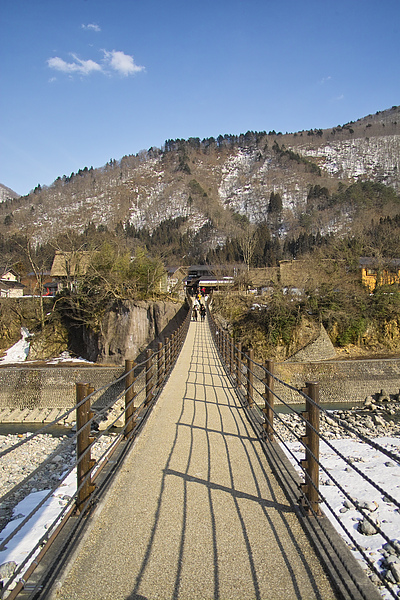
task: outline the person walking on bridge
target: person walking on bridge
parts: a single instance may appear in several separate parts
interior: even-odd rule
[[[203,303],[202,305],[201,303],[200,307],[200,311],[201,321],[204,321],[205,319],[206,313],[206,309]]]

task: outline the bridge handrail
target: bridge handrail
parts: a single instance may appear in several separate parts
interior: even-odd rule
[[[7,545],[32,518],[70,475],[77,469],[77,489],[47,528],[46,533],[39,539],[2,588],[2,594],[9,590],[8,600],[13,600],[24,588],[39,562],[72,515],[77,516],[75,530],[88,508],[93,506],[109,479],[112,471],[117,469],[111,466],[111,458],[121,445],[125,445],[124,452],[130,446],[150,411],[172,370],[184,343],[191,319],[191,305],[183,322],[162,342],[158,343],[157,351],[147,350],[145,359],[137,363],[132,360],[125,360],[125,370],[122,376],[108,384],[95,390],[87,383],[76,383],[77,402],[74,407],[68,409],[51,422],[4,450],[0,451],[0,458],[6,456],[58,424],[63,424],[70,414],[76,411],[76,429],[73,436],[61,442],[57,447],[41,464],[1,497],[0,502],[4,503],[29,486],[32,479],[45,470],[55,457],[67,449],[76,446],[77,457],[73,464],[66,469],[41,500],[7,536],[0,544],[0,551],[5,550]],[[96,395],[123,381],[127,382],[124,389],[105,405],[93,412],[90,407]],[[109,445],[96,460],[91,458],[91,452],[102,437],[106,436],[116,424],[123,431],[116,434]],[[125,402],[107,422],[104,430],[100,431],[96,429],[101,421],[124,397]],[[106,481],[99,483],[101,473],[106,466],[109,470]],[[121,428],[121,418],[124,422]]]
[[[400,455],[390,451],[375,441],[370,439],[319,404],[318,384],[314,382],[305,382],[305,387],[301,389],[296,388],[274,375],[273,361],[267,361],[264,365],[254,359],[254,353],[251,348],[242,349],[241,344],[235,342],[228,332],[219,325],[208,309],[208,318],[211,332],[222,362],[243,403],[258,423],[262,441],[267,444],[271,444],[276,436],[299,470],[303,473],[305,481],[302,485],[287,471],[287,475],[293,479],[293,483],[298,490],[298,501],[303,510],[309,515],[316,517],[321,515],[320,503],[325,506],[344,533],[360,553],[370,569],[394,599],[398,597],[382,574],[375,566],[365,551],[339,517],[319,488],[319,468],[323,471],[349,502],[354,506],[354,499],[325,466],[319,455],[319,441],[323,441],[331,450],[364,480],[400,510],[400,502],[392,496],[390,492],[374,481],[338,450],[319,429],[320,413],[334,421],[355,439],[359,440],[400,464]],[[290,411],[298,415],[306,429],[305,435],[301,437],[275,409],[274,404],[275,398]],[[299,413],[274,390],[275,382],[299,395],[300,399],[306,403],[306,412]],[[305,460],[299,460],[286,443],[273,420],[278,421],[305,449]],[[398,549],[376,521],[372,519],[361,503],[356,503],[355,508],[362,516],[398,554]],[[348,570],[342,556],[337,556],[357,587],[357,582],[352,573]],[[312,411],[314,418],[309,418]]]

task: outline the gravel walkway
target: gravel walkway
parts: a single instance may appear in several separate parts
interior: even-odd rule
[[[103,503],[99,506],[94,520],[63,580],[57,582],[51,598],[59,600],[205,600],[209,599],[230,600],[282,599],[329,600],[336,597],[296,517],[270,470],[234,392],[224,374],[206,323],[192,322],[185,344],[173,372],[146,425],[125,461],[116,480]]]

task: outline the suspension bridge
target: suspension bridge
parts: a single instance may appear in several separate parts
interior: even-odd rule
[[[162,372],[168,377],[144,425],[126,446],[117,473],[98,500],[94,511],[85,495],[93,483],[89,473],[78,488],[78,503],[82,516],[88,510],[79,532],[69,537],[66,551],[59,552],[56,560],[35,571],[47,575],[30,585],[22,577],[10,597],[62,600],[209,600],[275,600],[352,598],[356,600],[376,600],[381,597],[324,517],[304,514],[298,502],[298,486],[284,481],[295,477],[286,463],[285,469],[291,477],[277,476],[282,458],[278,451],[269,453],[248,413],[247,408],[225,366],[207,321],[191,322],[188,318],[173,368],[168,371],[168,354],[154,353],[163,359]],[[144,407],[150,404],[158,375],[150,368],[144,387]],[[137,426],[136,413],[127,400],[125,411],[126,420],[125,437]],[[112,468],[113,459],[108,459],[105,471]]]
[[[110,491],[67,574],[53,597],[65,600],[182,598],[189,600],[210,598],[239,599],[275,598],[334,599],[336,595],[295,515],[258,447],[258,441],[225,374],[205,322],[193,322],[190,326],[186,340],[174,369],[144,429],[122,467],[117,480]]]

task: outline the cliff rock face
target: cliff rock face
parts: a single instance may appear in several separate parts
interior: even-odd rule
[[[297,146],[296,151],[304,156],[316,159],[321,169],[331,176],[336,176],[343,179],[352,179],[356,180],[360,178],[370,179],[400,189],[399,173],[400,169],[400,136],[394,135],[367,138],[361,138],[342,141],[333,141],[311,150],[305,146]]]
[[[177,303],[160,301],[156,302],[134,301],[125,301],[113,310],[108,312],[102,324],[102,333],[95,337],[89,336],[85,339],[92,359],[96,359],[98,363],[123,365],[125,359],[135,359],[148,344],[162,335],[167,334],[166,330],[167,326],[171,327],[180,324],[184,311],[181,304]]]

